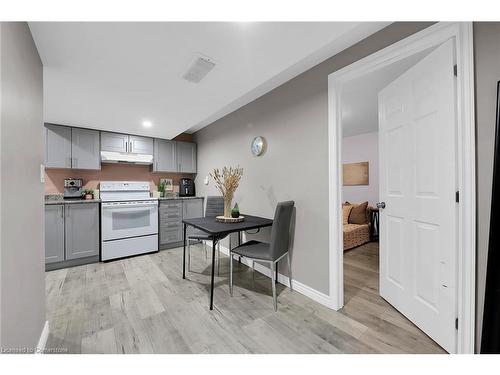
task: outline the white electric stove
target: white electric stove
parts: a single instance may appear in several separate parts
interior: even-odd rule
[[[100,185],[101,211],[101,260],[104,261],[136,255],[158,251],[158,200],[150,197],[150,187],[148,182],[118,181],[102,181]]]

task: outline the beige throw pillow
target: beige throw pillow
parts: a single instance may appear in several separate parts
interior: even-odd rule
[[[348,223],[353,224],[367,224],[368,222],[367,211],[368,202],[364,202],[359,204],[353,205],[348,219]]]

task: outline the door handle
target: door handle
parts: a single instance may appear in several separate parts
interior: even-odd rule
[[[130,141],[129,152],[133,153],[131,152],[133,152],[132,141]]]
[[[376,207],[380,209],[384,209],[386,207],[386,203],[384,202],[380,202],[376,204]]]
[[[128,143],[127,141],[125,145],[126,147],[126,152],[128,152]]]

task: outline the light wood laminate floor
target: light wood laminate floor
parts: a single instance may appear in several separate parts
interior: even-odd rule
[[[46,347],[49,351],[55,348],[60,352],[79,353],[440,353],[444,351],[381,298],[378,294],[378,245],[371,243],[345,253],[345,288],[346,306],[338,312],[330,310],[302,295],[279,285],[278,312],[273,312],[270,279],[256,272],[254,282],[250,268],[236,262],[234,298],[229,296],[228,283],[228,258],[221,259],[221,275],[215,279],[214,311],[208,311],[208,300],[210,261],[205,259],[203,247],[193,248],[192,269],[187,280],[182,280],[181,273],[182,248],[106,263],[100,263],[47,272],[46,277],[47,314],[51,331]]]

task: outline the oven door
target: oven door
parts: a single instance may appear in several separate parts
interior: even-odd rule
[[[102,228],[101,235],[103,241],[158,234],[158,200],[152,201],[116,202],[106,202],[102,203],[102,207],[101,224]]]

